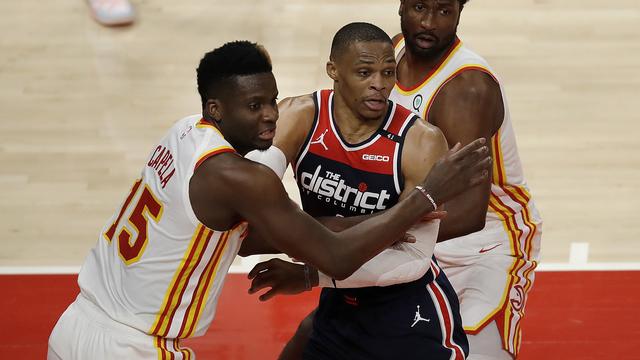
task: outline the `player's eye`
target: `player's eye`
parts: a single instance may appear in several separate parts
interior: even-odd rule
[[[260,109],[261,105],[260,103],[250,103],[248,106],[251,111],[256,111]]]

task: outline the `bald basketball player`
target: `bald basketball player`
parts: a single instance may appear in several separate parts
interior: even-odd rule
[[[389,95],[394,86],[396,64],[391,39],[383,30],[369,23],[351,23],[340,29],[334,36],[327,71],[334,84],[333,89],[283,100],[280,106],[281,117],[272,152],[282,151],[284,161],[293,164],[304,210],[315,217],[324,217],[322,221],[332,220],[332,226],[348,226],[363,220],[363,214],[378,214],[412,193],[422,176],[449,147],[441,131],[420,119],[409,110],[388,100]],[[468,344],[462,326],[455,292],[432,256],[438,233],[438,221],[413,228],[410,232],[417,237],[413,244],[402,243],[382,252],[348,278],[340,281],[315,270],[311,267],[274,260],[259,264],[248,274],[253,279],[251,292],[271,288],[260,298],[265,300],[279,293],[295,294],[316,285],[324,286],[317,311],[303,322],[299,331],[282,354],[282,358],[333,359],[464,359],[468,351]]]
[[[278,178],[269,168],[242,158],[249,150],[269,148],[274,137],[278,112],[276,101],[278,91],[267,52],[261,47],[246,41],[229,43],[205,55],[198,68],[198,88],[202,101],[202,113],[179,120],[153,148],[143,166],[140,178],[135,181],[123,204],[107,222],[79,274],[80,294],[59,319],[49,339],[48,359],[123,359],[194,358],[191,350],[180,347],[180,339],[204,334],[213,319],[216,305],[227,272],[249,229],[258,233],[264,241],[338,279],[346,278],[361,265],[389,245],[424,215],[467,187],[485,179],[490,160],[482,139],[464,148],[448,152],[432,169],[427,177],[398,205],[371,221],[367,221],[340,233],[331,232],[301,210],[287,196]]]
[[[527,295],[533,285],[534,273],[539,257],[542,223],[524,177],[516,143],[515,135],[503,89],[495,73],[483,58],[465,46],[456,34],[465,0],[401,0],[399,10],[402,33],[395,37],[397,63],[397,83],[390,97],[395,101],[411,109],[430,123],[440,128],[450,144],[460,143],[466,144],[479,137],[489,138],[493,161],[491,181],[470,189],[445,204],[448,215],[440,224],[439,242],[435,250],[435,255],[459,296],[463,323],[469,338],[471,360],[516,358],[521,344],[521,321],[524,314]]]

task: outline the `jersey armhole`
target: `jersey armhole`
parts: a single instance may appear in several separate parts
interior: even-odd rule
[[[487,68],[483,66],[479,65],[464,65],[458,69],[452,74],[444,81],[440,84],[431,97],[425,107],[424,120],[430,123],[429,118],[429,113],[437,96],[447,84],[460,74],[466,71],[476,70],[484,73],[488,75],[500,86],[500,83],[495,75]]]
[[[417,115],[411,113],[411,117],[409,120],[405,120],[405,124],[398,135],[400,136],[400,141],[398,144],[398,154],[396,162],[396,174],[398,174],[398,178],[399,194],[400,195],[404,189],[404,176],[402,172],[402,155],[404,147],[406,136],[409,130],[414,124],[418,117]]]
[[[313,100],[314,104],[314,119],[307,135],[298,152],[295,157],[291,162],[292,168],[294,175],[296,174],[298,165],[300,161],[306,152],[312,137],[316,130],[317,126],[319,122],[319,104],[321,100],[321,91],[315,91],[312,95]]]

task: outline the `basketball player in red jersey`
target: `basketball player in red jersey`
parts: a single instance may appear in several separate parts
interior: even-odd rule
[[[284,162],[293,164],[304,210],[339,229],[362,220],[362,215],[376,213],[387,209],[412,191],[420,177],[447,148],[447,142],[439,129],[426,123],[409,110],[387,100],[395,82],[396,63],[391,40],[386,33],[374,25],[365,23],[352,23],[341,28],[334,37],[326,72],[334,82],[334,90],[322,90],[312,94],[283,100],[280,105],[281,117],[272,152],[282,151]],[[296,293],[317,284],[324,286],[318,308],[313,318],[313,330],[309,331],[309,317],[284,353],[282,358],[329,359],[465,359],[468,347],[458,312],[458,302],[454,291],[432,256],[438,233],[437,223],[414,229],[417,240],[415,244],[401,244],[378,255],[350,277],[342,281],[337,281],[304,265],[298,265],[276,260],[258,264],[249,275],[253,280],[251,293],[270,286],[269,291],[260,297],[265,300],[277,293]],[[248,249],[252,242],[245,242],[241,254],[245,255],[267,249]]]
[[[504,91],[498,78],[485,59],[467,47],[457,36],[457,27],[466,0],[401,0],[399,11],[402,33],[394,37],[397,65],[397,83],[389,98],[411,109],[430,123],[440,128],[450,144],[459,143],[466,144],[478,137],[490,139],[493,161],[491,181],[470,189],[445,205],[448,215],[441,223],[435,255],[459,296],[461,313],[470,344],[470,360],[516,358],[521,344],[521,324],[528,292],[532,286],[540,249],[542,222],[525,180],[517,148],[515,135]]]

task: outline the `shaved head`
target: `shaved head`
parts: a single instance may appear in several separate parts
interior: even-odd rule
[[[349,48],[350,45],[356,42],[384,42],[392,44],[391,38],[381,29],[373,24],[361,22],[353,22],[342,27],[335,35],[332,42],[330,55],[330,59],[334,61],[343,54],[345,50]]]

